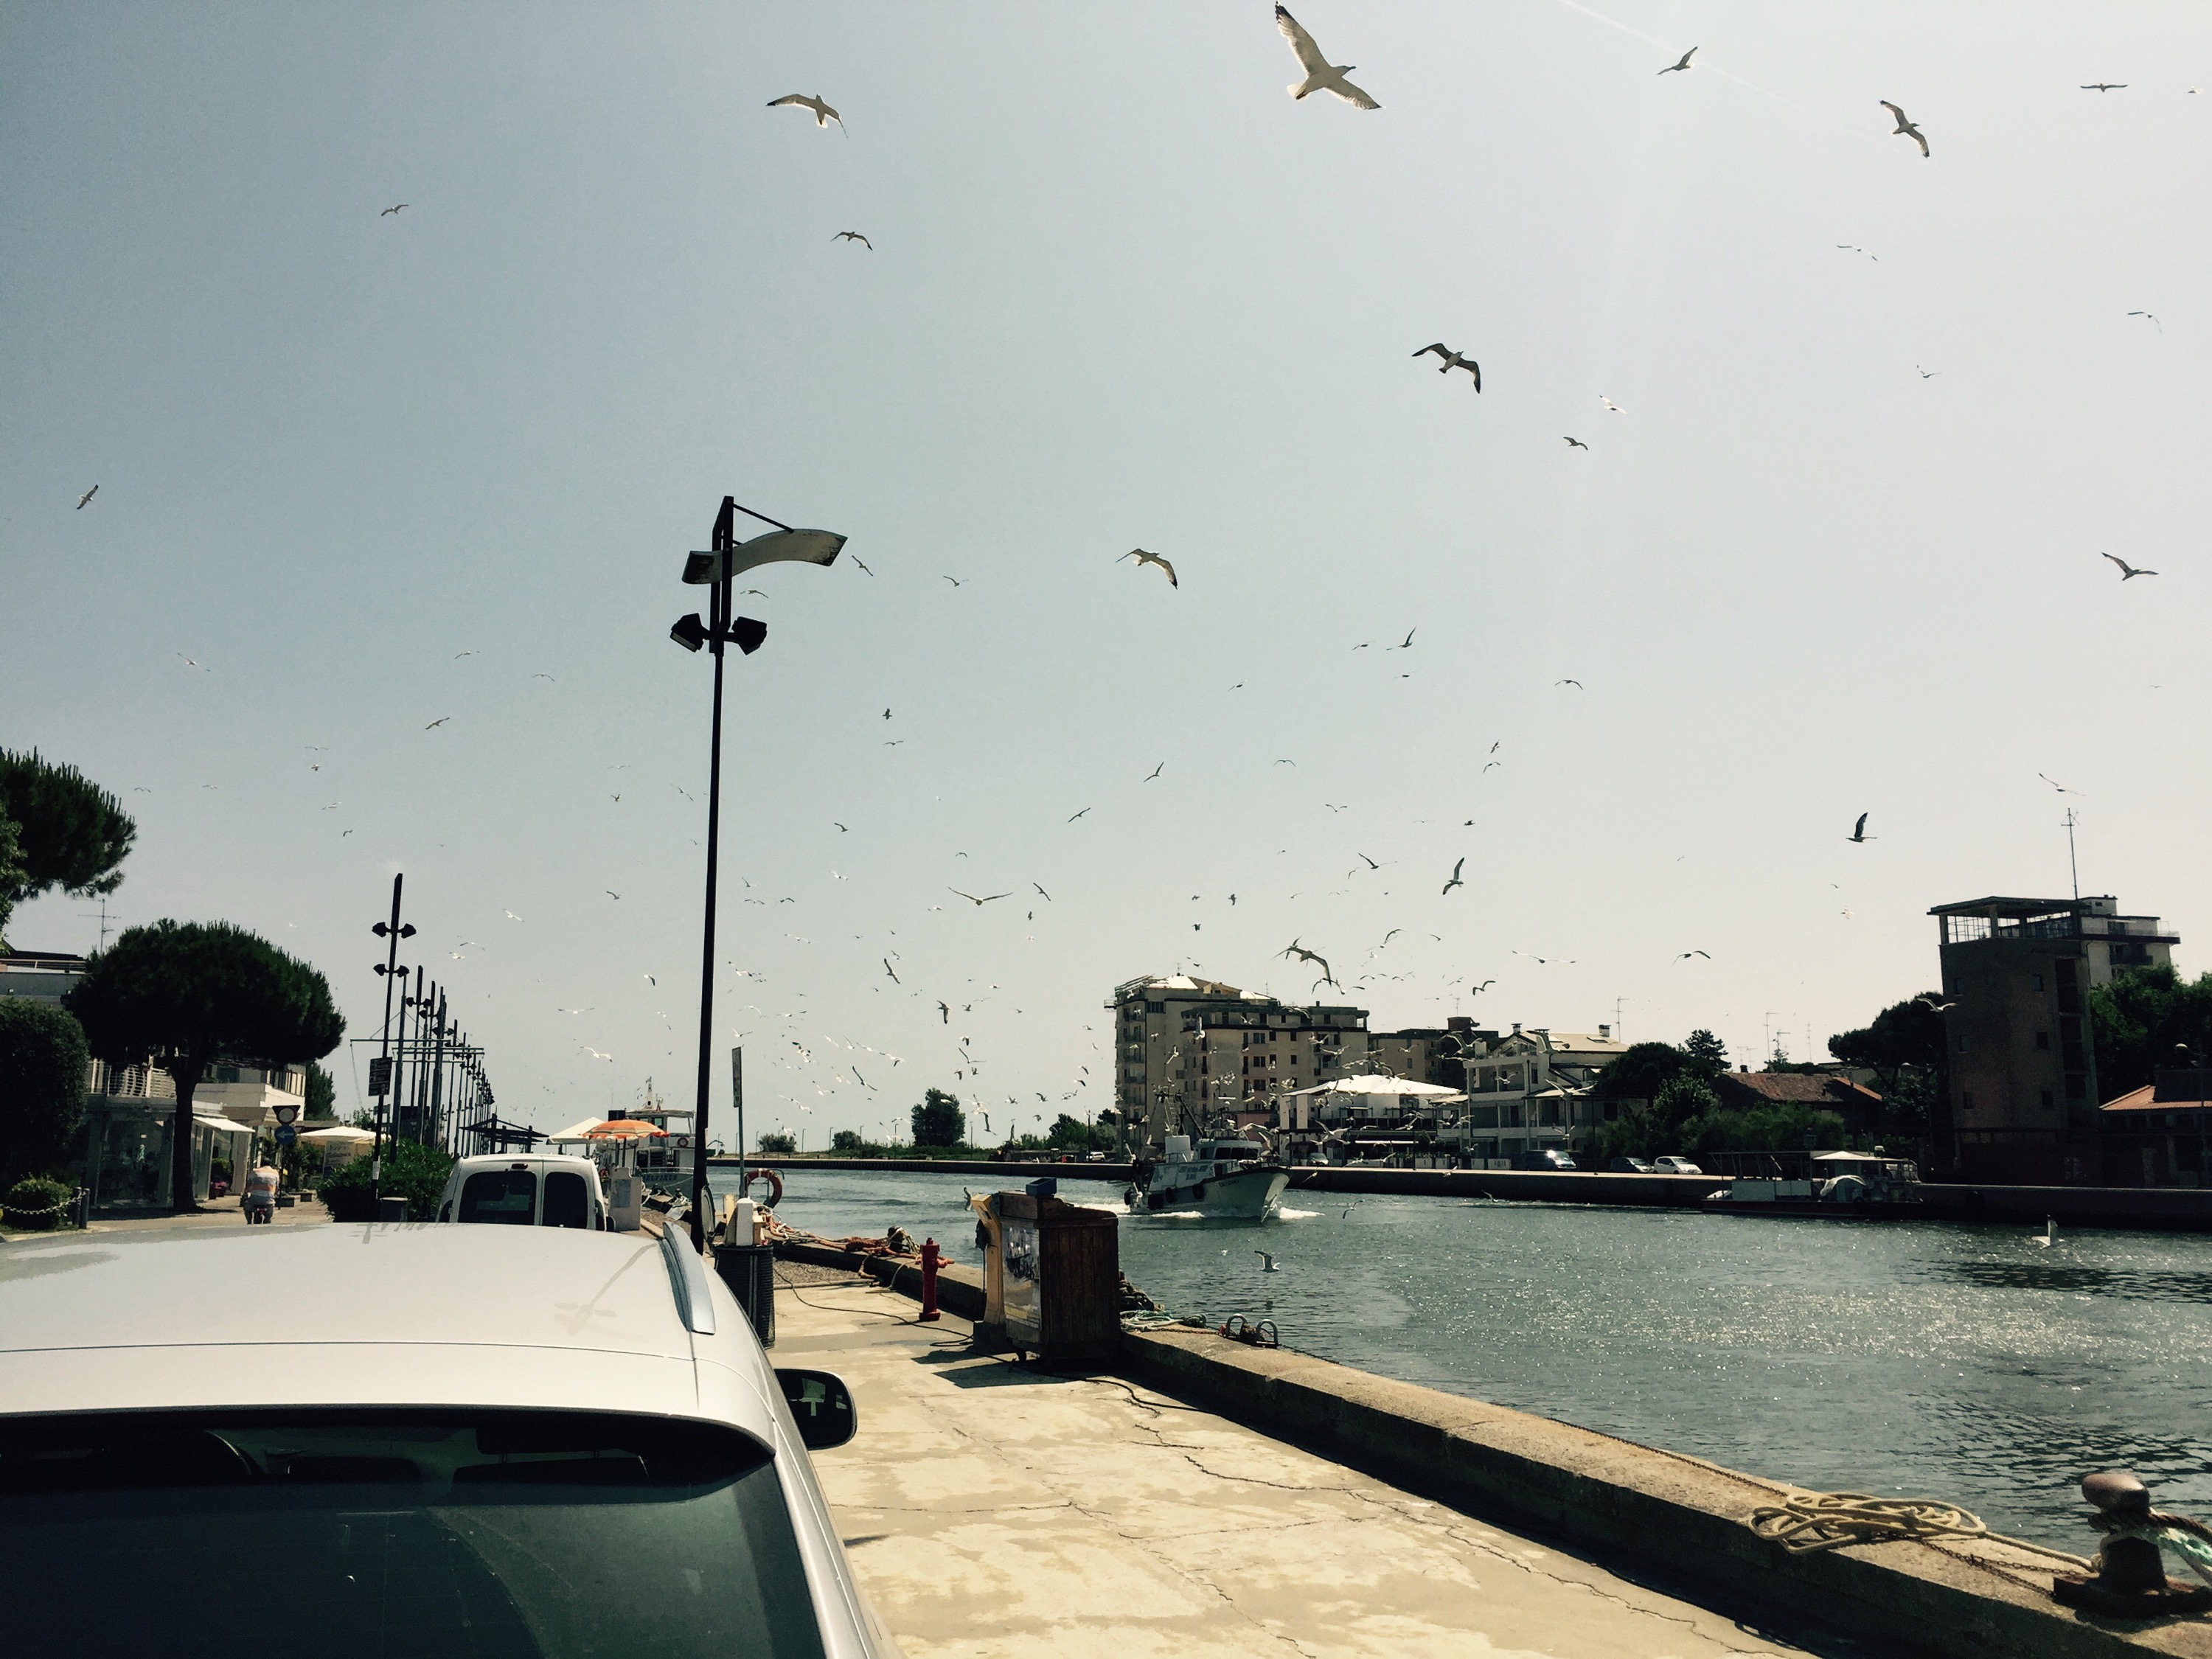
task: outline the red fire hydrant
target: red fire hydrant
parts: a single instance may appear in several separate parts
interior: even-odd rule
[[[938,1321],[940,1316],[938,1304],[938,1279],[940,1250],[932,1238],[925,1240],[921,1249],[921,1309],[918,1319],[924,1322]]]

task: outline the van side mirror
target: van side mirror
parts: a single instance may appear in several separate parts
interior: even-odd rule
[[[836,1374],[818,1370],[778,1368],[775,1374],[804,1444],[810,1450],[831,1449],[848,1443],[857,1432],[857,1409],[847,1385]]]

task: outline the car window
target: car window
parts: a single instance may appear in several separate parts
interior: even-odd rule
[[[0,1542],[15,1582],[40,1586],[10,1610],[11,1651],[137,1651],[224,1659],[280,1632],[337,1659],[735,1654],[773,1659],[817,1659],[823,1652],[793,1531],[772,1458],[756,1441],[721,1426],[595,1413],[118,1413],[17,1420],[0,1426]],[[226,1587],[255,1563],[253,1591],[241,1602]]]
[[[463,1184],[457,1221],[530,1225],[533,1223],[536,1195],[536,1176],[527,1170],[480,1170],[469,1176]]]
[[[586,1229],[590,1222],[587,1189],[583,1176],[575,1170],[554,1170],[546,1173],[541,1225]]]

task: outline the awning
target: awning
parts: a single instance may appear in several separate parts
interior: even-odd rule
[[[568,1128],[545,1137],[550,1141],[573,1141],[585,1139],[591,1131],[599,1127],[605,1120],[597,1117],[580,1121]]]
[[[251,1135],[255,1132],[252,1127],[225,1116],[210,1115],[194,1112],[194,1125],[223,1132]]]
[[[376,1138],[372,1131],[349,1126],[336,1126],[301,1134],[297,1138],[300,1141],[333,1144],[347,1143],[362,1145],[373,1142]]]

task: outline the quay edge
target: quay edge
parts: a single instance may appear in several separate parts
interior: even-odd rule
[[[1919,1656],[2049,1656],[2049,1659],[2212,1659],[2212,1623],[2196,1618],[2142,1623],[2103,1620],[2058,1605],[2043,1590],[2057,1563],[2048,1553],[1995,1535],[1972,1541],[1971,1557],[1902,1540],[1793,1555],[1749,1530],[1750,1511],[1800,1489],[1467,1397],[1393,1381],[1290,1350],[1257,1348],[1189,1327],[1124,1334],[1115,1373],[1480,1518],[1557,1539],[1610,1570],[1690,1590],[1703,1603],[1801,1628],[1808,1623],[1881,1652]],[[921,1292],[918,1266],[785,1242],[778,1256],[859,1271],[911,1297]],[[939,1271],[939,1297],[948,1312],[975,1321],[984,1310],[981,1273],[950,1264]]]

